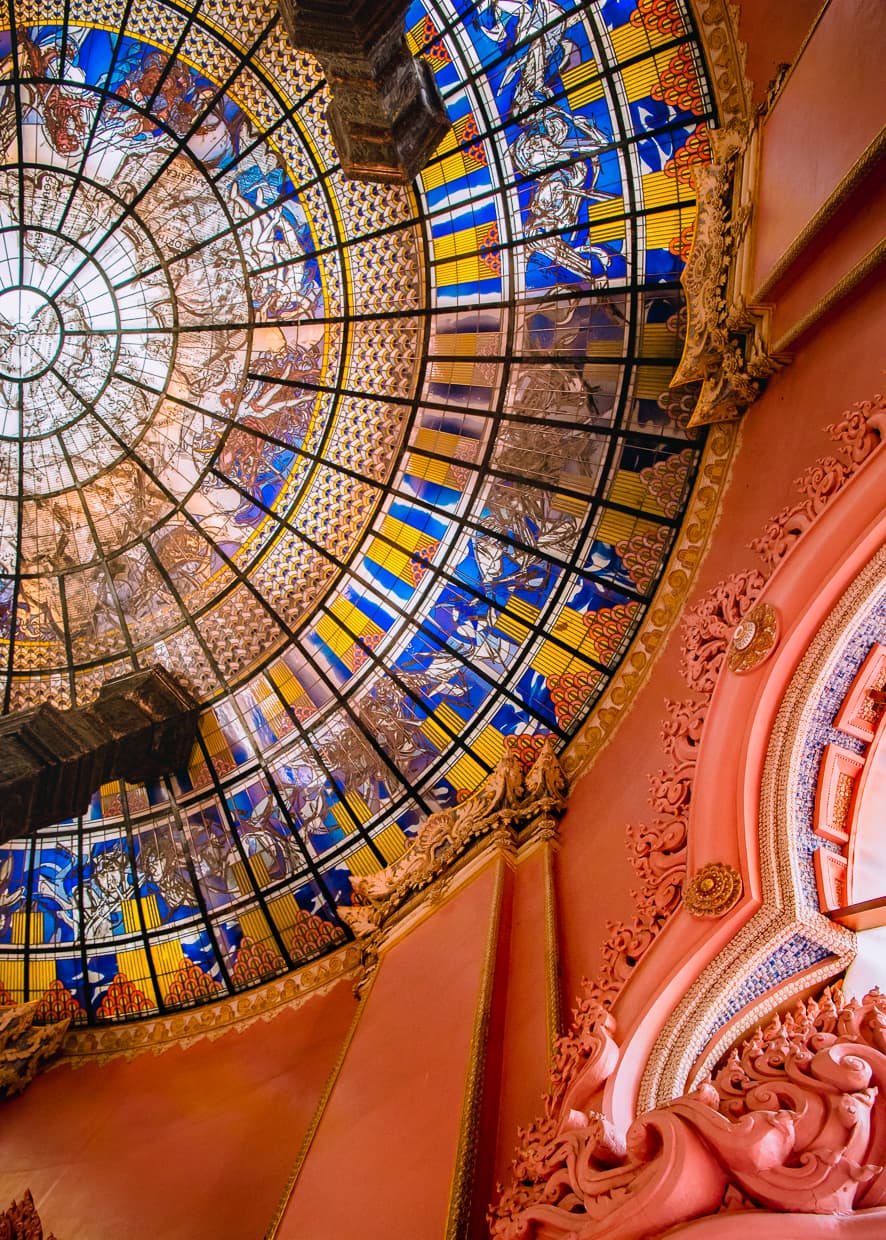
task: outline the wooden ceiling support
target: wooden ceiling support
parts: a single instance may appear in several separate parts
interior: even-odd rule
[[[63,711],[48,703],[8,715],[0,721],[0,843],[85,813],[96,789],[115,778],[132,783],[143,782],[187,765],[196,733],[197,703],[163,668],[157,667],[105,681],[96,700],[87,706]]]
[[[412,55],[405,39],[406,0],[279,0],[279,10],[293,45],[315,56],[324,70],[332,97],[326,117],[345,176],[364,181],[409,183],[417,176],[448,131],[449,121],[427,62]]]

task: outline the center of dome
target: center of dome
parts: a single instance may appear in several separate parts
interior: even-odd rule
[[[48,370],[57,356],[62,343],[62,331],[59,316],[51,302],[37,290],[19,287],[4,289],[0,294],[0,376],[14,380],[27,380],[38,376]]]
[[[349,321],[375,294],[376,271],[366,263],[373,246],[345,247],[348,231],[374,231],[377,194],[355,199],[353,217],[337,217],[298,114],[278,124],[274,92],[247,76],[223,90],[228,71],[211,75],[135,38],[112,56],[101,30],[48,28],[18,34],[19,59],[59,71],[58,46],[67,48],[64,91],[50,74],[43,94],[20,87],[21,132],[0,169],[0,599],[11,568],[29,581],[18,596],[29,634],[19,640],[20,658],[63,678],[118,660],[173,664],[200,697],[211,697],[286,640],[289,630],[328,586],[371,516],[402,429],[402,414],[374,396],[377,387],[405,402],[412,395],[421,325]],[[413,244],[398,241],[397,253],[383,257],[399,267],[399,304],[411,305],[419,284]],[[206,660],[194,657],[194,618],[211,650]],[[384,339],[384,371],[373,359]]]

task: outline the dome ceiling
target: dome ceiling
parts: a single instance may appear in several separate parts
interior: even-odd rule
[[[0,33],[0,632],[3,709],[89,702],[104,679],[161,662],[205,704],[190,768],[152,787],[105,786],[87,815],[0,849],[0,1000],[41,999],[41,1018],[130,1019],[223,996],[326,952],[349,936],[334,910],[349,899],[350,881],[397,858],[426,813],[471,795],[510,744],[527,763],[545,736],[564,746],[601,695],[643,618],[678,530],[703,445],[666,389],[678,354],[679,278],[695,213],[689,166],[706,155],[710,108],[687,18],[672,0],[613,0],[587,7],[528,0],[411,6],[408,39],[433,70],[454,127],[413,190],[350,182],[341,177],[323,116],[327,95],[314,61],[290,48],[272,4],[16,3],[14,30]]]

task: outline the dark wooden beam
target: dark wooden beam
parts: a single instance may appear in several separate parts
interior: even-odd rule
[[[451,127],[427,62],[411,55],[404,35],[407,0],[279,0],[279,11],[294,46],[315,56],[322,66],[332,97],[327,113],[327,121],[345,176],[366,181],[409,183],[416,177]]]
[[[87,812],[94,791],[114,778],[133,783],[143,782],[186,766],[194,743],[198,710],[197,702],[162,668],[157,667],[104,682],[96,700],[84,707],[62,711],[48,703],[0,718],[0,842],[30,834],[39,829]]]

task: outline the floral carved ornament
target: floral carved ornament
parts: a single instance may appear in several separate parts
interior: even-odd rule
[[[576,1238],[583,1240],[652,1240],[677,1224],[721,1212],[773,1210],[818,1215],[843,1214],[886,1206],[886,998],[875,991],[856,1003],[836,989],[796,1006],[794,1013],[770,1023],[733,1051],[720,1069],[693,1092],[638,1117],[622,1135],[604,1117],[580,1105],[601,1086],[617,1058],[609,1015],[601,1008],[588,1038],[588,1056],[581,1074],[563,1094],[555,1139],[525,1149],[515,1167],[517,1181],[491,1219],[493,1236],[501,1240]],[[870,1229],[856,1233],[871,1239],[883,1233],[884,1214],[869,1215]],[[532,1190],[540,1178],[546,1187],[541,1195]]]

